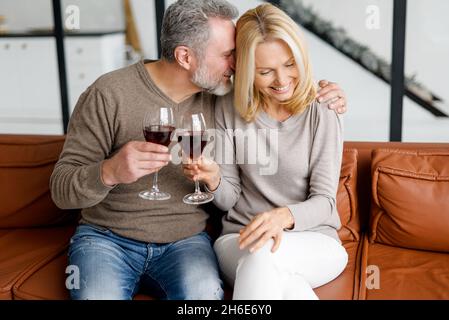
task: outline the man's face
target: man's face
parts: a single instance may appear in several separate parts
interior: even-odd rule
[[[211,93],[217,95],[224,95],[231,91],[232,87],[231,77],[234,73],[235,63],[234,59],[235,39],[235,27],[232,21],[216,18],[209,18],[210,34],[208,44],[206,48],[204,56],[202,60],[197,62],[197,67],[192,76],[192,82],[198,86]]]

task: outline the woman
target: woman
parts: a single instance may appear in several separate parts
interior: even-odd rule
[[[237,23],[235,93],[234,99],[235,111],[220,105],[216,106],[216,126],[218,130],[216,149],[216,161],[221,162],[230,156],[232,161],[218,166],[216,162],[204,160],[197,165],[184,166],[186,175],[192,179],[202,180],[215,197],[215,204],[228,213],[223,219],[223,231],[214,246],[223,275],[226,281],[234,285],[233,299],[318,299],[312,288],[326,284],[338,276],[346,267],[348,256],[336,232],[340,227],[340,220],[336,208],[336,197],[343,146],[342,120],[336,112],[316,102],[316,92],[306,51],[298,26],[281,10],[269,4],[264,4],[245,13]],[[254,147],[258,157],[254,163],[247,162],[253,153],[247,151]],[[266,155],[268,149],[270,161],[262,161]]]

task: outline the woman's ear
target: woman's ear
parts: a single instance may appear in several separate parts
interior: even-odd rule
[[[193,57],[192,52],[190,48],[186,46],[179,46],[175,48],[174,52],[174,56],[176,61],[180,66],[186,70],[190,70],[192,67]]]

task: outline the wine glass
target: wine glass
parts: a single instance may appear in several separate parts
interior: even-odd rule
[[[181,148],[182,148],[184,156],[190,158],[194,164],[201,155],[207,143],[206,123],[202,113],[193,111],[194,112],[186,112],[183,116],[181,122],[182,129],[180,135]],[[195,205],[202,204],[212,201],[214,199],[214,195],[208,192],[201,192],[198,180],[195,180],[195,192],[187,195],[183,198],[183,202],[187,204],[191,204]]]
[[[145,115],[143,121],[143,133],[146,141],[149,142],[162,145],[168,147],[171,141],[172,135],[175,130],[175,122],[172,108],[168,107],[162,107],[157,110],[148,111]],[[172,197],[169,193],[160,191],[158,185],[158,172],[156,171],[153,176],[153,184],[150,190],[146,190],[139,193],[140,197],[147,200],[167,200]]]

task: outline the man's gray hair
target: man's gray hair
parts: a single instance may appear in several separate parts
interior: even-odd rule
[[[161,50],[162,58],[171,62],[175,61],[174,52],[175,48],[182,45],[191,48],[199,58],[202,58],[209,39],[209,31],[208,18],[218,17],[224,19],[232,20],[238,18],[238,11],[236,7],[224,0],[179,0],[167,8],[163,20],[161,34]]]

